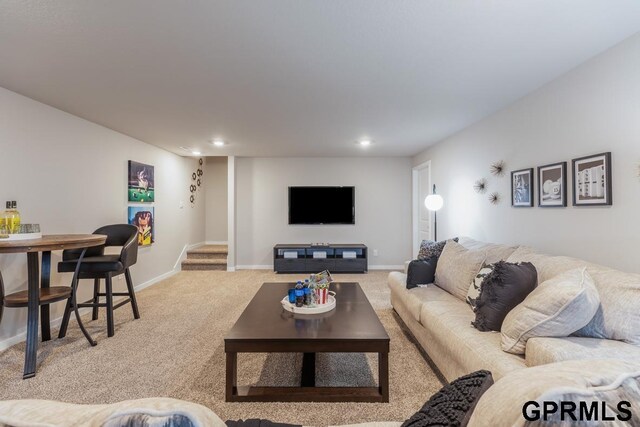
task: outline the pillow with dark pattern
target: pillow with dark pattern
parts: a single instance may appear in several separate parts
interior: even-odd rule
[[[432,240],[423,240],[421,243],[418,254],[417,259],[422,260],[424,259],[439,258],[446,244],[447,240],[436,242]],[[459,238],[454,238],[453,241],[458,242]]]
[[[475,302],[475,320],[471,324],[477,329],[484,332],[489,331],[501,331],[502,324],[507,314],[527,297],[537,286],[537,270],[531,262],[513,263],[499,261],[493,265],[493,269],[484,279],[481,286],[479,295]]]
[[[474,278],[471,283],[467,295],[466,302],[470,305],[474,312],[475,312],[477,308],[477,304],[481,291],[482,285],[484,281],[493,271],[495,264],[484,264],[483,266]]]
[[[482,370],[458,378],[433,395],[419,411],[403,423],[401,427],[423,427],[466,426],[477,403],[486,390],[493,385],[493,379],[490,371]]]

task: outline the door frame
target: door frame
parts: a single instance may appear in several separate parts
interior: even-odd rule
[[[431,160],[428,160],[412,168],[412,244],[413,242],[412,250],[412,254],[414,258],[417,256],[420,243],[418,235],[420,208],[420,203],[418,191],[419,175],[420,171],[428,168],[429,170],[428,177],[429,175],[429,184],[430,186],[432,181],[431,166]],[[429,218],[430,239],[433,239],[433,218],[430,213]]]

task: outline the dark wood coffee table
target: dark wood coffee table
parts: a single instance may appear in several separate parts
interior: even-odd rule
[[[295,401],[348,402],[389,402],[389,375],[388,371],[389,337],[358,283],[335,283],[329,288],[336,292],[337,306],[332,312],[316,315],[300,315],[287,312],[282,307],[280,301],[294,284],[288,283],[264,283],[246,308],[225,339],[226,365],[226,400],[232,402],[290,402]],[[303,353],[301,387],[262,387],[237,385],[237,356],[238,352],[290,352]],[[320,352],[359,353],[378,353],[379,387],[315,387],[315,354]]]

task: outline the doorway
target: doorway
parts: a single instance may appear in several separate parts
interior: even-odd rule
[[[429,240],[433,238],[433,232],[431,212],[427,210],[424,204],[424,200],[431,191],[431,161],[428,161],[413,168],[412,173],[413,212],[412,219],[413,230],[412,234],[413,238],[413,254],[414,258],[417,256],[420,244],[422,240]]]

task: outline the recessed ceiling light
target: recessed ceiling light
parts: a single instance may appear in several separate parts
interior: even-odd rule
[[[213,145],[217,147],[222,147],[226,145],[225,141],[221,139],[214,139],[212,142]]]
[[[202,154],[201,153],[200,151],[199,151],[192,151],[192,154],[197,156]]]
[[[365,138],[358,141],[357,140],[357,144],[363,147],[365,147],[369,146],[373,143],[372,140],[368,139],[369,138]]]

